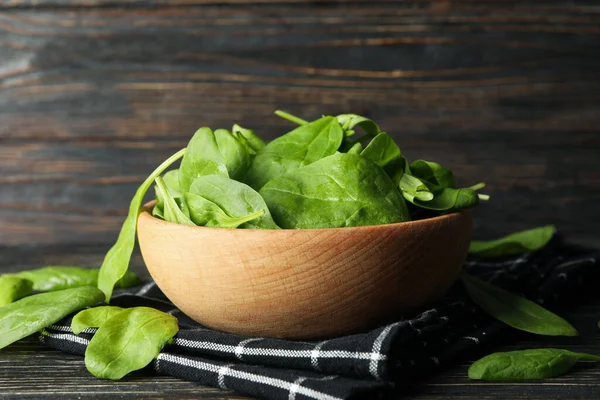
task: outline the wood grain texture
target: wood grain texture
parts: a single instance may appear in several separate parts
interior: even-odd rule
[[[32,336],[0,351],[0,398],[13,400],[36,399],[111,398],[128,399],[248,399],[246,397],[166,376],[157,376],[143,370],[119,382],[111,382],[95,379],[86,370],[82,357],[71,355],[44,347]],[[466,375],[468,367],[475,358],[461,360],[454,366],[419,382],[415,382],[412,388],[403,388],[388,398],[393,399],[430,400],[455,399],[503,399],[551,400],[558,399],[596,399],[600,394],[600,363],[583,362],[567,375],[539,382],[501,383],[490,383],[470,381]],[[536,347],[557,347],[600,355],[600,331],[595,325],[600,316],[600,300],[597,295],[591,302],[570,311],[560,311],[561,315],[571,322],[580,332],[580,337],[543,337],[525,334],[512,343],[484,350],[482,355],[494,351],[506,351]],[[95,261],[102,258],[104,249],[100,246],[82,246],[73,251],[69,246],[54,246],[47,247],[0,249],[0,271],[8,265],[22,265],[19,269],[37,267],[49,262],[63,264],[79,263],[85,265],[94,265]],[[139,273],[144,271],[136,258],[134,270]]]
[[[373,118],[397,139],[408,158],[434,159],[453,168],[463,185],[485,180],[493,200],[476,211],[476,233],[480,238],[552,222],[572,238],[592,243],[600,234],[588,221],[600,218],[600,169],[596,160],[600,146],[600,6],[592,3],[562,2],[310,2],[270,1],[258,6],[242,0],[236,6],[184,6],[205,1],[126,2],[140,7],[111,8],[112,2],[93,0],[76,1],[6,1],[0,14],[0,239],[0,243],[19,245],[26,243],[112,243],[136,186],[160,161],[185,144],[198,126],[229,127],[234,121],[253,128],[270,139],[291,127],[271,114],[280,107],[308,119],[326,113],[356,112]],[[69,5],[104,6],[62,9]],[[19,8],[36,4],[42,8]]]
[[[203,325],[219,330],[244,335],[310,340],[334,337],[362,332],[423,308],[439,299],[458,277],[469,247],[473,219],[469,211],[423,220],[377,226],[304,230],[266,229],[262,230],[209,228],[176,224],[154,218],[148,210],[138,218],[138,239],[145,263],[154,280],[168,298],[184,313]]]

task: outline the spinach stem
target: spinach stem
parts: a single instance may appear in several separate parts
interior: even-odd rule
[[[479,199],[479,200],[484,201],[488,201],[490,198],[490,196],[485,194],[477,194]]]
[[[475,191],[476,191],[485,187],[486,186],[485,183],[481,182],[479,183],[474,185],[469,188]]]
[[[295,123],[299,125],[304,125],[308,124],[308,121],[307,121],[281,110],[276,110],[275,113],[278,116],[291,122]]]

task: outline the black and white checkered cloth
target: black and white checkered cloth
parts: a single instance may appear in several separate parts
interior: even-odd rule
[[[153,363],[155,372],[174,376],[264,399],[318,399],[329,400],[363,398],[374,398],[390,390],[401,391],[408,384],[483,348],[485,344],[504,336],[509,328],[487,316],[469,301],[461,285],[457,283],[437,306],[418,315],[364,333],[315,342],[293,341],[235,335],[208,329],[189,319],[167,300],[154,283],[150,282],[140,288],[114,296],[112,304],[124,307],[151,306],[178,317],[180,329],[173,344],[167,345]],[[468,259],[464,267],[471,273],[551,308],[554,303],[566,304],[568,299],[582,296],[568,296],[576,291],[581,295],[587,282],[598,282],[597,252],[564,243],[557,235],[547,247],[537,252],[516,257],[491,260]],[[43,331],[39,339],[47,345],[66,352],[83,355],[95,328],[76,336],[70,330],[70,317]]]

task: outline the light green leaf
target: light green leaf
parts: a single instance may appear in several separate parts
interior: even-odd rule
[[[86,350],[85,357],[85,364],[88,371],[98,378],[116,380],[120,379],[129,373],[146,367],[159,354],[162,349],[175,335],[179,331],[177,319],[171,315],[152,308],[144,307],[136,307],[123,310],[106,321],[98,330],[91,340]]]
[[[32,282],[34,291],[44,292],[62,290],[72,288],[87,286],[97,286],[99,268],[87,268],[71,266],[49,266],[32,270],[22,271],[12,275]],[[123,277],[114,285],[119,288],[127,288],[136,286],[140,284],[139,276],[128,270]]]
[[[552,238],[556,231],[554,225],[549,225],[515,233],[509,235],[495,240],[487,241],[472,241],[469,249],[469,253],[482,257],[497,257],[522,254],[539,250],[545,246]]]
[[[190,193],[198,195],[216,205],[225,214],[234,219],[245,218],[251,218],[247,221],[239,227],[251,229],[278,229],[264,200],[256,191],[249,186],[231,179],[216,175],[208,175],[197,178],[190,188]],[[186,194],[186,199],[190,201],[190,207],[195,207],[191,211],[192,219],[198,221],[204,221],[207,217],[200,208],[204,205],[196,198]],[[225,222],[224,218],[219,219],[218,214],[213,214],[214,220],[210,223]],[[218,210],[208,204],[204,203],[207,208],[208,212]],[[259,211],[265,211],[259,217],[253,218]]]
[[[399,148],[396,144],[391,136],[386,133],[380,133],[374,137],[364,150],[361,153],[362,156],[372,161],[380,167],[385,168],[389,164],[400,159],[401,157],[401,153]]]
[[[114,306],[99,306],[80,311],[73,318],[71,322],[71,328],[74,334],[78,335],[79,334],[86,329],[91,328],[100,328],[108,320],[115,315],[123,311],[123,308]]]
[[[224,129],[217,129],[214,133],[219,150],[222,155],[230,178],[239,181],[243,180],[250,165],[251,159],[248,149],[245,145],[243,135],[241,140],[235,137],[232,133]]]
[[[172,222],[180,224],[189,225],[195,226],[191,219],[182,212],[179,206],[171,195],[169,191],[161,177],[157,177],[155,181],[156,182],[157,192],[163,200],[163,216],[165,221]]]
[[[192,183],[197,177],[205,175],[218,174],[229,178],[229,175],[225,160],[219,149],[215,136],[212,130],[207,127],[203,127],[196,132],[188,144],[179,169],[179,188],[182,193],[187,192]]]
[[[136,235],[137,221],[144,196],[156,177],[160,176],[168,167],[180,158],[186,153],[186,149],[182,149],[167,159],[157,169],[156,168],[137,190],[130,204],[129,208],[128,215],[124,222],[116,242],[113,246],[107,253],[101,267],[98,278],[98,286],[105,294],[107,304],[110,300],[114,286],[126,273],[134,247]]]
[[[256,156],[249,169],[245,180],[248,185],[257,190],[269,181],[279,176],[293,171],[335,153],[341,144],[343,133],[340,125],[335,118],[327,116],[299,127],[267,144]]]
[[[248,145],[251,150],[249,154],[256,154],[265,147],[266,143],[261,138],[257,136],[253,130],[244,128],[234,123],[232,130],[232,134],[239,139],[243,139]]]
[[[456,188],[456,184],[454,176],[451,170],[437,163],[423,160],[417,160],[410,164],[410,170],[412,175],[418,178],[427,185],[432,192],[434,192],[446,188]]]
[[[105,297],[100,290],[94,287],[82,287],[29,296],[0,308],[0,349],[53,324],[70,314],[103,301]]]
[[[199,226],[227,228],[234,229],[245,223],[262,217],[265,213],[264,209],[255,212],[241,217],[232,217],[226,214],[224,210],[221,207],[199,195],[188,192],[185,196],[190,209],[191,219]]]
[[[468,371],[468,375],[470,379],[493,381],[517,381],[524,380],[545,379],[559,376],[567,372],[580,360],[600,361],[600,357],[594,355],[583,353],[577,353],[563,349],[547,348],[533,349],[494,353],[484,357],[471,365]]]
[[[324,228],[385,224],[411,220],[404,201],[393,183],[383,170],[371,161],[359,155],[344,153],[337,153],[311,164],[279,177],[266,184],[260,192],[272,213],[276,223],[283,228],[295,229]]]
[[[32,291],[33,284],[31,281],[12,275],[2,275],[0,278],[0,307],[4,306],[29,295]]]
[[[471,299],[488,314],[514,328],[536,334],[552,336],[577,336],[578,332],[573,326],[559,316],[528,300],[463,272],[461,278]]]

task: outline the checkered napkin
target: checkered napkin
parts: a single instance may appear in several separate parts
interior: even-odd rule
[[[405,385],[484,348],[485,344],[505,336],[507,327],[487,316],[469,301],[461,285],[457,283],[437,306],[422,313],[364,333],[314,342],[293,341],[235,335],[213,330],[195,323],[171,304],[152,281],[139,288],[118,294],[111,303],[123,307],[150,306],[178,317],[180,329],[173,344],[167,345],[152,365],[157,373],[170,375],[264,399],[336,399],[373,398],[390,390],[402,391]],[[464,269],[477,276],[550,307],[559,300],[562,305],[576,291],[581,294],[587,282],[593,282],[598,276],[598,253],[565,243],[556,235],[547,247],[537,252],[516,257],[488,260],[469,258]],[[69,317],[43,331],[40,339],[44,344],[66,352],[82,355],[95,330],[91,329],[79,335],[72,334]]]

